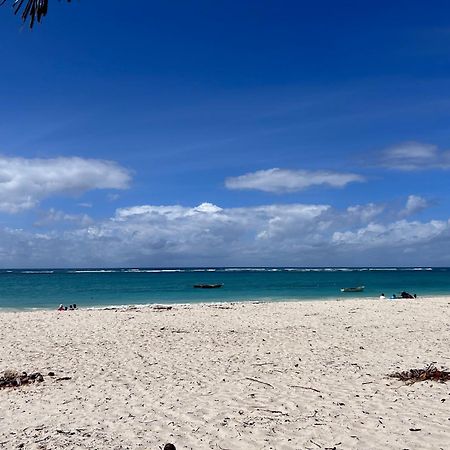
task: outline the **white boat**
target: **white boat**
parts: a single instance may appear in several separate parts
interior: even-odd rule
[[[356,292],[360,292],[364,291],[365,286],[355,286],[357,287],[353,287],[341,288],[341,292],[351,292],[349,293]]]

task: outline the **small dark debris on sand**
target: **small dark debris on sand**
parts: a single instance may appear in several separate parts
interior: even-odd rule
[[[389,375],[389,377],[398,379],[405,382],[407,384],[415,384],[413,383],[429,380],[441,382],[445,382],[450,380],[450,372],[443,369],[437,369],[432,362],[429,366],[424,369],[411,369],[407,371],[399,372],[394,373]]]
[[[172,306],[160,305],[153,305],[151,309],[155,311],[168,311],[172,310],[173,307]]]

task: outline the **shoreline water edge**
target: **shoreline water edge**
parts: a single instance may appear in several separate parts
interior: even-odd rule
[[[135,303],[91,306],[79,306],[75,309],[58,310],[58,304],[53,307],[29,308],[4,308],[0,307],[0,313],[41,312],[48,312],[55,311],[63,313],[74,311],[117,311],[160,310],[169,310],[175,308],[189,308],[193,306],[204,307],[225,307],[244,304],[256,305],[261,304],[304,303],[329,302],[375,301],[394,302],[394,301],[407,302],[414,299],[400,297],[392,298],[387,297],[382,299],[379,297],[348,296],[315,298],[295,298],[281,299],[277,298],[271,299],[253,299],[221,301],[210,301],[206,302],[198,301],[193,302],[165,303],[164,302],[158,303],[134,304]],[[440,299],[445,300],[450,297],[450,293],[446,294],[429,296],[418,296],[413,300],[422,301],[427,301]]]
[[[450,295],[450,268],[415,268],[194,268],[172,269],[76,269],[0,270],[0,309],[53,309],[60,304],[69,305],[74,303],[81,307],[101,307],[125,305],[135,305],[246,301],[316,300],[342,298],[378,298],[383,292],[387,298],[403,291],[422,296]],[[221,289],[194,289],[199,285],[219,285]],[[359,292],[340,292],[343,290],[355,290]]]

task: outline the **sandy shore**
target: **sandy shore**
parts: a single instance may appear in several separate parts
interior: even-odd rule
[[[176,449],[450,449],[450,383],[423,382],[408,386],[385,376],[394,371],[423,367],[432,362],[440,366],[450,367],[450,297],[391,301],[352,300],[342,301],[178,306],[169,311],[148,309],[129,311],[20,312],[0,314],[0,370],[11,369],[42,372],[45,382],[0,391],[0,449],[159,449],[166,442],[175,443]],[[56,372],[56,377],[46,376],[49,371]]]

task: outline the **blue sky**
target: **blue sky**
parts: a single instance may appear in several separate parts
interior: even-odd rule
[[[130,6],[115,0],[77,1],[70,4],[50,0],[49,15],[30,32],[5,4],[0,10],[0,62],[0,251],[2,267],[237,265],[448,265],[449,219],[448,177],[450,169],[450,5],[446,2],[294,2],[150,1]]]

